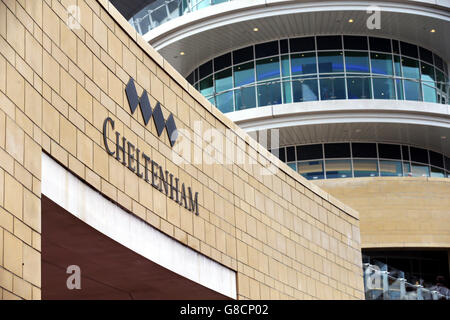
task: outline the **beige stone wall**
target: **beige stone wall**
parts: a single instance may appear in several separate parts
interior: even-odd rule
[[[317,185],[358,211],[360,215],[361,243],[362,248],[389,247],[437,247],[450,248],[450,179],[440,178],[386,177],[377,178],[337,179],[317,181]]]
[[[237,272],[238,294],[239,299],[264,299],[363,298],[358,214],[301,177],[263,149],[212,106],[147,44],[106,0],[46,0],[42,1],[2,0],[0,4],[0,298],[40,299],[40,249],[41,228],[40,209],[41,151],[47,153],[91,186],[116,203],[168,235]],[[229,164],[225,165],[190,164],[176,165],[173,161],[167,135],[158,136],[152,121],[145,127],[139,111],[131,117],[124,90],[130,76],[135,78],[139,94],[146,88],[153,106],[156,100],[161,102],[165,118],[173,112],[177,126],[191,133],[193,121],[202,120],[204,130],[215,127],[221,132],[220,139],[238,146],[243,153],[257,161],[252,165]],[[156,161],[199,193],[199,217],[181,207],[132,173],[106,153],[102,138],[102,123],[107,116],[115,120],[116,130]],[[67,27],[67,5],[79,5],[81,12],[81,28],[72,30]],[[279,170],[275,175],[262,176],[258,172],[267,161],[274,162]],[[199,154],[203,150],[193,141],[193,153]],[[224,135],[228,127],[232,133]]]

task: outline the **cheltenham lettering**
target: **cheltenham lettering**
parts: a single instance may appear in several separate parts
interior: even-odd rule
[[[129,141],[118,132],[114,131],[115,125],[112,119],[109,117],[104,120],[103,127],[103,138],[105,147],[108,154],[115,157],[117,161],[121,162],[124,166],[158,190],[180,205],[199,216],[198,207],[198,192],[193,193],[190,187],[186,188],[184,183],[180,182],[179,179],[161,166]],[[110,127],[115,134],[115,139],[111,140],[116,142],[113,147],[109,146],[107,132]]]

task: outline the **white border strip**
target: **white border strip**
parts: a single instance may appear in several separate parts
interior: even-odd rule
[[[112,203],[77,178],[43,152],[42,159],[42,193],[70,213],[97,230],[128,248],[148,259],[184,277],[231,298],[236,299],[236,273],[220,264],[185,246]]]

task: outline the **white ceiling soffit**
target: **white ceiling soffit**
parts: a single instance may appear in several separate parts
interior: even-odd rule
[[[396,1],[386,2],[364,1],[313,1],[315,2],[272,0],[235,0],[202,9],[167,22],[144,35],[144,39],[157,49],[181,74],[186,75],[194,68],[214,57],[240,47],[281,38],[327,34],[347,34],[389,37],[417,44],[433,51],[447,61],[450,61],[450,38],[447,34],[450,30],[450,1]],[[366,26],[366,20],[370,15],[366,11],[370,5],[377,5],[381,10],[381,29],[369,30]],[[182,50],[186,54],[183,56],[178,55]],[[254,26],[259,28],[258,32],[253,31]],[[348,19],[353,19],[354,23],[348,23]],[[430,33],[430,29],[435,29],[436,33]]]
[[[354,141],[371,141],[399,143],[419,146],[440,152],[450,156],[450,106],[431,103],[400,101],[368,100],[344,100],[340,101],[326,101],[297,103],[248,109],[225,114],[247,132],[271,129],[279,129],[280,145],[305,144],[323,142]]]

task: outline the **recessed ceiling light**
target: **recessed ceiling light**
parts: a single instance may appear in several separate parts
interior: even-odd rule
[[[356,133],[360,133],[361,131],[361,129],[356,129],[355,131]]]
[[[355,21],[353,19],[349,19],[348,21],[349,23],[353,23]]]
[[[259,31],[259,28],[255,27],[256,28],[253,28],[254,33],[255,32]]]
[[[442,141],[443,140],[447,139],[447,137],[445,136],[441,136]]]
[[[182,55],[185,55],[185,52],[181,51],[180,54],[180,55],[184,56]]]
[[[435,29],[431,29],[430,31],[431,33],[435,33],[437,31]]]

